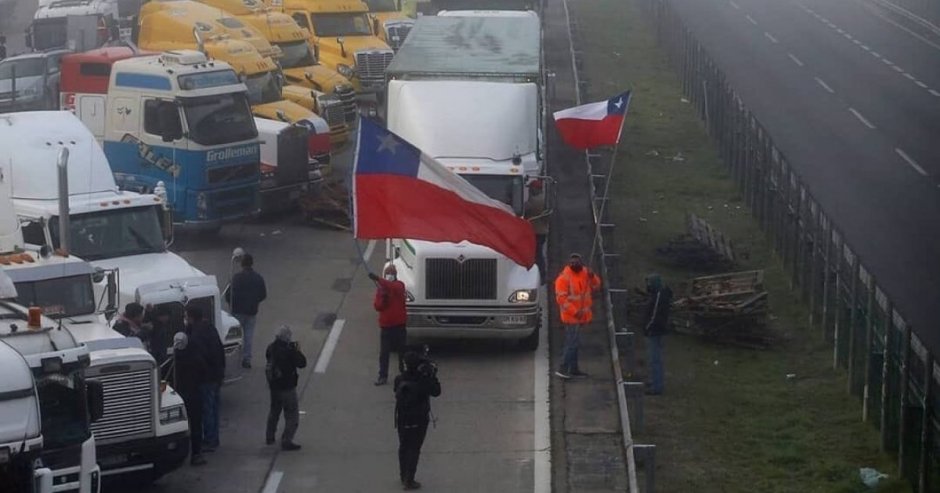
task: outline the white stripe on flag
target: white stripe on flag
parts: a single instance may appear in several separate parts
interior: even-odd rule
[[[555,120],[568,118],[584,120],[601,120],[608,116],[608,100],[600,102],[590,103],[579,106],[558,111],[553,114]]]
[[[426,154],[421,153],[417,178],[443,189],[452,191],[464,200],[487,206],[498,208],[509,214],[515,215],[511,208],[502,202],[492,199],[477,188],[455,173],[451,171]]]

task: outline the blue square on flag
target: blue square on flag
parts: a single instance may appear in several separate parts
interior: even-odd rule
[[[356,169],[356,174],[387,174],[416,177],[418,172],[420,161],[420,151],[416,148],[371,120],[362,118],[358,146],[358,154]]]

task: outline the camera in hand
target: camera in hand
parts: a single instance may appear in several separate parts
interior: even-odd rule
[[[429,356],[429,346],[425,344],[421,347],[420,351],[415,351],[419,358],[415,368],[416,373],[425,377],[435,377],[437,374],[438,368],[436,364]]]

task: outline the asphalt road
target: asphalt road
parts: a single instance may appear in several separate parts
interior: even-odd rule
[[[860,0],[671,0],[689,27],[717,61],[743,99],[773,137],[777,145],[871,272],[905,319],[934,354],[940,350],[940,162],[940,44],[907,31]]]

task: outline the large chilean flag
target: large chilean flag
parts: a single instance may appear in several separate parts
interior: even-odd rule
[[[353,200],[354,236],[361,239],[405,238],[444,242],[467,241],[492,248],[528,269],[534,264],[535,248],[534,232],[529,221],[516,216],[506,204],[492,199],[468,182],[396,135],[370,120],[361,119],[354,169]]]
[[[563,139],[567,144],[578,149],[588,149],[599,146],[612,145],[619,143],[623,123],[631,97],[631,91],[627,91],[606,101],[590,103],[559,111],[553,114],[557,128]]]

